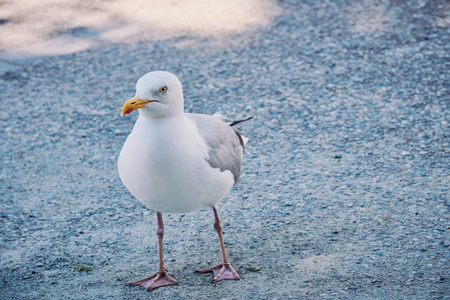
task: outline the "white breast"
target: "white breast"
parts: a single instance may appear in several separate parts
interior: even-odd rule
[[[230,171],[219,172],[221,170],[211,168],[205,159],[209,149],[199,134],[195,125],[185,117],[153,119],[140,116],[124,145],[119,157],[118,167],[121,180],[133,195],[144,204],[158,211],[165,213],[183,213],[190,212],[204,206],[212,206],[218,203],[228,192],[234,183],[233,176]]]

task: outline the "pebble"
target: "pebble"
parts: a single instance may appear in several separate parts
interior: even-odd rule
[[[444,239],[448,229],[449,94],[448,75],[449,31],[440,13],[445,10],[444,1],[375,2],[371,1],[286,1],[276,3],[278,16],[268,21],[266,26],[209,37],[185,33],[181,36],[126,44],[102,42],[102,46],[73,54],[10,62],[0,58],[0,86],[3,105],[0,119],[2,167],[0,173],[2,200],[0,223],[2,230],[2,281],[4,298],[75,298],[74,294],[88,299],[111,298],[137,299],[147,295],[143,289],[128,287],[127,282],[149,275],[157,266],[154,212],[144,207],[129,194],[118,178],[116,160],[122,146],[137,117],[137,113],[120,119],[120,106],[133,95],[136,80],[148,71],[162,69],[177,73],[184,85],[186,111],[211,114],[219,112],[230,121],[254,115],[256,119],[239,125],[237,129],[248,138],[241,180],[219,206],[223,221],[227,223],[225,240],[232,264],[261,268],[261,273],[243,275],[240,281],[209,284],[210,277],[192,275],[190,271],[220,262],[220,251],[210,209],[205,208],[190,214],[165,216],[164,253],[169,271],[180,281],[180,286],[157,289],[150,296],[156,299],[171,299],[183,294],[195,298],[218,297],[251,299],[294,298],[373,298],[375,286],[378,294],[398,298],[413,295],[418,298],[445,297],[450,243]],[[94,34],[92,28],[75,28],[64,33],[82,36]],[[68,272],[78,262],[93,267],[93,272]],[[272,278],[263,270],[280,270]]]

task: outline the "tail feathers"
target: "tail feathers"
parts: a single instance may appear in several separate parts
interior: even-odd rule
[[[237,130],[233,128],[238,137],[240,141],[240,143],[243,149],[243,153],[245,148],[244,145],[248,142],[248,138],[245,138],[247,137],[241,135]],[[243,122],[250,120],[254,118],[254,116],[253,116],[246,119],[245,119],[234,121],[228,125],[232,126],[231,127],[240,123]]]
[[[242,122],[244,122],[250,120],[254,118],[254,116],[250,117],[249,118],[240,120],[234,121],[228,125],[232,126],[236,125]]]

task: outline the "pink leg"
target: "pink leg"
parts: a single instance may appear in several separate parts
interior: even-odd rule
[[[163,256],[162,241],[164,234],[164,227],[161,213],[157,211],[157,227],[156,234],[158,238],[158,243],[159,249],[158,247],[159,257],[159,267],[157,273],[147,278],[134,282],[129,283],[130,286],[136,286],[140,285],[144,287],[149,291],[162,286],[175,285],[179,284],[175,279],[168,275],[167,271],[164,267],[163,260]]]
[[[228,259],[227,256],[224,244],[222,229],[222,222],[216,208],[213,207],[214,214],[215,216],[215,220],[214,227],[218,234],[220,243],[221,245],[221,249],[223,257],[222,259],[222,263],[214,267],[207,269],[196,271],[198,273],[214,272],[214,276],[213,283],[215,283],[219,281],[228,279],[229,280],[239,280],[240,278],[239,274],[235,271]]]

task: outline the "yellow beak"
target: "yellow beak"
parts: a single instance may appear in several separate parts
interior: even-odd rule
[[[130,113],[135,110],[142,108],[148,103],[153,102],[159,102],[156,100],[139,100],[139,98],[137,94],[136,96],[128,100],[123,106],[121,112],[121,117]]]

